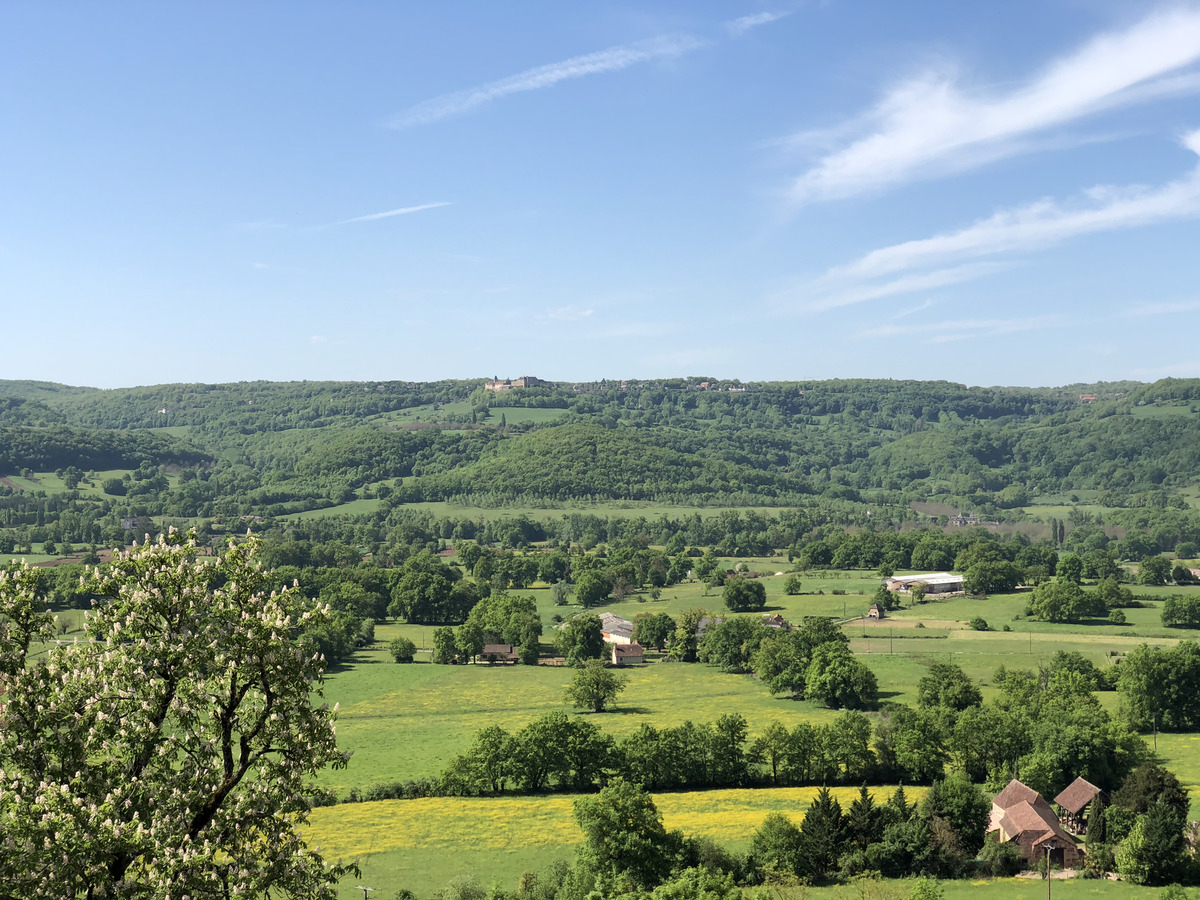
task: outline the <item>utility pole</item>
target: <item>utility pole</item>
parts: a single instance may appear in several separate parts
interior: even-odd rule
[[[1053,840],[1046,843],[1046,862],[1045,866],[1047,885],[1047,900],[1051,900],[1051,886],[1052,882],[1051,873],[1051,863],[1050,859],[1052,850],[1057,849],[1057,845]]]

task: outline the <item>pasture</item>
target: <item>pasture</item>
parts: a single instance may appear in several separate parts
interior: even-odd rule
[[[569,859],[583,838],[573,822],[573,795],[553,795],[541,797],[441,798],[383,801],[314,809],[307,838],[329,859],[360,859],[363,879],[349,879],[342,887],[341,897],[354,897],[353,885],[375,886],[385,898],[402,886],[426,895],[458,875],[477,874],[485,885],[496,882],[511,889],[523,872],[543,869],[556,859]],[[654,798],[667,829],[710,838],[732,849],[746,851],[750,837],[769,812],[780,812],[800,822],[819,788],[782,788],[751,791],[725,790],[696,793],[657,794]],[[835,788],[831,791],[845,809],[858,794],[858,788]],[[874,787],[870,791],[878,803],[892,795],[893,787]],[[918,788],[905,788],[910,801],[917,801],[925,792]]]

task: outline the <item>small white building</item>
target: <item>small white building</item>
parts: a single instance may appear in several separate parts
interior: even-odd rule
[[[921,574],[893,576],[887,579],[886,586],[889,591],[910,592],[913,586],[919,583],[925,584],[925,594],[940,594],[960,592],[964,591],[963,576],[941,572]]]
[[[616,644],[612,645],[611,659],[614,666],[620,667],[632,665],[641,665],[644,661],[644,651],[641,645],[635,642],[626,645]]]

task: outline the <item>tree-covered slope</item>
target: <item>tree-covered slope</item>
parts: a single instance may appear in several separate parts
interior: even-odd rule
[[[145,462],[155,465],[192,465],[209,461],[209,456],[166,435],[145,431],[126,432],[53,426],[49,428],[0,427],[0,473],[10,473],[26,468],[43,471],[74,466],[80,469],[98,469],[135,468]]]
[[[536,431],[501,443],[476,462],[438,474],[414,478],[396,491],[398,500],[444,500],[466,495],[490,494],[498,498],[524,497],[563,501],[575,498],[642,500],[674,495],[703,499],[746,491],[771,499],[797,496],[811,491],[806,479],[772,467],[757,468],[748,460],[732,461],[702,447],[686,449],[670,445],[672,435],[661,431],[651,434],[628,428],[609,429],[596,425],[570,425]]]

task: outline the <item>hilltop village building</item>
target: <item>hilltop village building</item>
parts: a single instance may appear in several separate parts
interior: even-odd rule
[[[484,388],[495,393],[498,393],[517,388],[542,387],[554,387],[555,383],[532,376],[527,375],[516,379],[495,379],[485,382]]]

